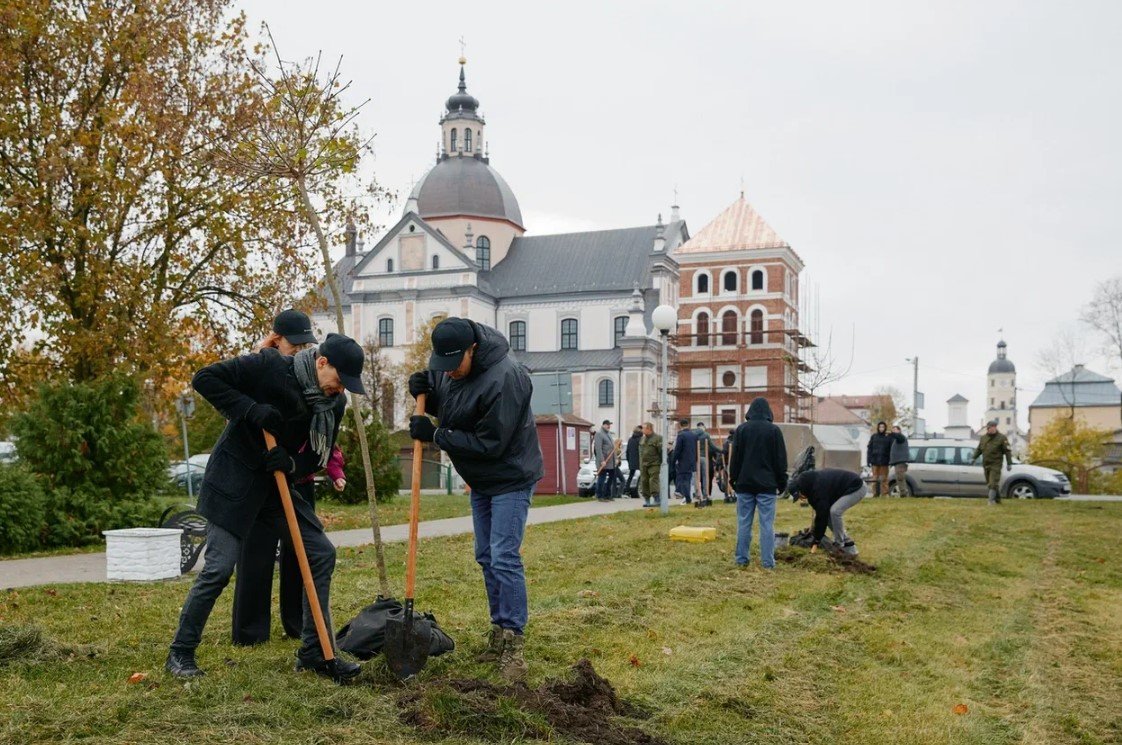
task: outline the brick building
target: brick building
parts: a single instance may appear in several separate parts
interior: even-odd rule
[[[675,365],[677,413],[723,431],[740,422],[750,401],[760,395],[768,399],[777,422],[807,422],[807,393],[800,387],[799,372],[806,369],[799,353],[811,343],[799,330],[799,275],[805,266],[799,256],[764,220],[742,196],[673,253],[680,266],[678,328]]]

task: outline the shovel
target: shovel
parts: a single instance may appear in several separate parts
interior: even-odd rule
[[[313,580],[287,481],[283,473],[277,470],[274,475],[291,537],[294,552],[297,558],[305,592],[314,621],[323,656],[328,663],[331,678],[336,682],[343,682],[342,678],[338,675],[333,644],[328,632]],[[275,448],[277,444],[273,435],[264,430],[264,438],[267,449]]]
[[[414,599],[420,494],[423,448],[422,442],[415,439],[413,449],[409,535],[407,555],[404,607],[402,616],[387,619],[383,652],[390,670],[401,680],[406,680],[417,674],[426,665],[431,643],[431,627],[427,624],[414,624]],[[421,416],[425,415],[425,394],[417,395],[415,415]]]

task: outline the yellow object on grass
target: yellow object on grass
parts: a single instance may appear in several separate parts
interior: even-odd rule
[[[711,541],[717,539],[717,531],[715,527],[678,526],[670,530],[670,536],[671,540],[691,542],[697,543]]]

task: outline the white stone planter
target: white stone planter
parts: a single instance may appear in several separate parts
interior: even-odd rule
[[[181,539],[183,530],[172,528],[132,528],[103,531],[106,541],[107,580],[146,581],[174,578],[180,576]]]

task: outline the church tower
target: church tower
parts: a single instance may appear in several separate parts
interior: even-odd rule
[[[1007,344],[1002,340],[997,343],[997,356],[989,366],[987,376],[987,409],[983,421],[998,420],[998,430],[1008,436],[1012,441],[1018,430],[1016,420],[1016,372],[1014,364],[1007,357]]]

